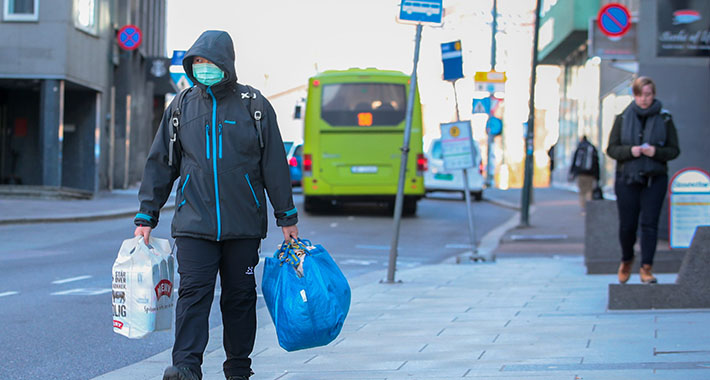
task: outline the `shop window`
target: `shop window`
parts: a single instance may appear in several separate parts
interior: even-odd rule
[[[5,0],[4,3],[3,21],[38,21],[38,14],[39,0]]]
[[[74,23],[77,28],[91,34],[97,35],[97,11],[96,0],[74,0]]]

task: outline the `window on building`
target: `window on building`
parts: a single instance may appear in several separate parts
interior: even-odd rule
[[[97,11],[96,0],[74,0],[74,22],[76,27],[91,34],[97,34]]]
[[[4,14],[3,21],[38,21],[38,14],[39,0],[4,0]]]

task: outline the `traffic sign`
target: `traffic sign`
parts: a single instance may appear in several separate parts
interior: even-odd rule
[[[498,118],[492,116],[488,118],[486,129],[488,134],[494,136],[500,135],[502,132],[502,120]]]
[[[609,37],[619,37],[625,34],[631,28],[631,16],[629,10],[623,5],[616,3],[610,3],[601,8],[597,17],[597,23],[602,33]]]
[[[491,105],[491,99],[492,98],[488,97],[487,98],[479,99],[473,99],[473,112],[471,112],[475,114],[478,113],[488,114],[490,113]]]
[[[122,27],[117,34],[117,41],[119,46],[125,50],[133,50],[137,49],[140,45],[142,41],[142,34],[141,30],[137,26],[128,24]]]
[[[499,92],[503,92],[505,88],[505,83],[507,79],[506,72],[501,72],[492,71],[488,72],[476,72],[474,77],[476,89],[476,91]]]
[[[418,23],[426,23],[441,24],[443,13],[443,0],[402,0],[400,9],[399,20]]]
[[[474,167],[474,155],[473,144],[470,121],[459,121],[450,123],[443,123],[440,125],[441,131],[442,155],[443,153],[444,166],[446,170],[465,169]]]
[[[459,40],[454,42],[442,43],[441,46],[443,67],[444,69],[443,80],[456,80],[464,77],[462,69],[463,64],[462,59],[461,41]]]
[[[171,65],[183,66],[182,65],[182,61],[186,52],[187,51],[181,50],[174,50],[173,53],[171,60]]]

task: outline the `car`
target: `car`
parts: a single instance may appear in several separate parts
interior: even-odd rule
[[[440,139],[432,140],[426,153],[428,161],[428,168],[424,175],[424,186],[427,193],[442,191],[449,192],[464,192],[463,170],[446,170],[444,166],[442,144]],[[481,161],[481,157],[479,145],[474,139],[473,144],[475,157],[474,158],[475,167],[467,170],[470,194],[478,201],[483,200],[483,167]]]
[[[302,158],[303,144],[299,142],[289,141],[285,141],[284,146],[286,153],[287,162],[289,166],[290,175],[291,181],[292,186],[301,186],[302,178]]]

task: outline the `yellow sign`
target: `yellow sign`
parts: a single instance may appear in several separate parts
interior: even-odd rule
[[[475,82],[501,83],[505,83],[507,79],[505,72],[489,71],[491,72],[476,72],[474,78]]]

